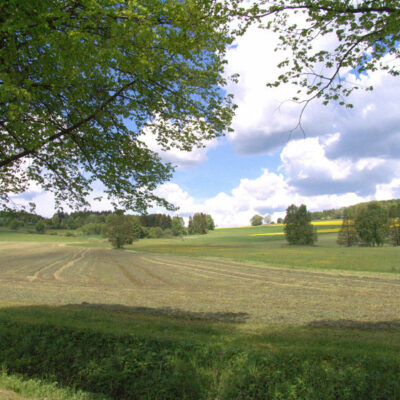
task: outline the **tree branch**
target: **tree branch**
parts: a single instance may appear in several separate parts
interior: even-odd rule
[[[57,133],[52,135],[32,149],[27,149],[19,153],[9,157],[4,160],[0,162],[0,168],[8,165],[15,161],[27,156],[35,153],[47,144],[52,142],[61,137],[65,135],[69,135],[77,129],[86,123],[94,119],[99,112],[103,110],[106,106],[116,99],[118,96],[135,83],[135,81],[131,81],[122,87],[116,92],[108,99],[100,105],[98,109],[87,117],[81,120],[70,127],[62,130]]]

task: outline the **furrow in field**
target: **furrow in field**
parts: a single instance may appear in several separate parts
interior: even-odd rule
[[[127,279],[134,285],[137,286],[144,286],[143,282],[134,277],[128,270],[128,269],[117,260],[115,258],[111,258],[113,262]]]
[[[152,264],[160,265],[165,267],[166,266],[171,266],[176,267],[175,264],[170,264],[163,262],[158,261],[147,257],[141,257],[141,260],[148,262]],[[195,271],[191,273],[196,275],[202,278],[210,279],[210,276],[206,274],[203,274]]]
[[[364,276],[356,275],[356,273],[347,274],[340,271],[334,271],[336,272],[328,271],[320,272],[303,269],[297,270],[280,267],[272,267],[261,265],[254,265],[239,263],[234,261],[230,262],[221,260],[213,260],[205,258],[197,258],[196,263],[214,266],[214,265],[239,268],[250,268],[264,271],[271,275],[281,276],[283,271],[288,275],[292,275],[294,279],[302,278],[306,274],[311,277],[316,278],[329,279],[333,281],[340,282],[344,280],[359,282],[364,284],[369,281],[373,283],[377,282],[391,285],[396,285],[400,286],[400,280],[396,277],[390,277],[386,278],[378,276]],[[190,259],[183,257],[181,258],[189,261]]]
[[[324,275],[320,274],[316,277],[303,271],[300,277],[297,273],[295,277],[290,276],[290,271],[283,271],[272,280],[272,277],[253,273],[228,270],[221,268],[219,264],[214,264],[215,268],[206,267],[197,263],[196,267],[183,263],[183,264],[176,261],[172,264],[156,258],[152,258],[163,264],[169,266],[185,268],[195,271],[201,271],[216,275],[239,279],[262,282],[269,285],[290,287],[329,292],[337,292],[337,285],[345,286],[353,292],[364,292],[367,288],[365,282],[359,281],[359,285],[355,286],[353,281],[347,282],[345,278],[339,279],[333,278],[328,274]],[[382,283],[389,285],[391,281],[387,282],[368,282],[373,284],[372,290],[385,292],[388,288],[382,287]],[[269,269],[264,271],[269,273]],[[391,285],[390,290],[394,286]]]
[[[63,265],[56,271],[53,274],[54,279],[57,280],[62,280],[61,275],[62,273],[73,266],[85,257],[88,251],[88,249],[83,249],[83,250],[76,254],[75,258]]]
[[[166,285],[171,286],[171,282],[165,279],[153,272],[149,270],[149,268],[134,262],[131,266],[143,272],[149,276],[153,279],[157,281],[159,281]],[[136,257],[134,258],[135,262],[137,259],[139,262],[144,259],[142,258],[144,257]],[[132,258],[131,259],[130,257],[129,262],[132,263]]]
[[[214,265],[238,268],[255,269],[267,272],[269,276],[273,275],[280,277],[284,274],[291,277],[295,280],[304,279],[305,274],[310,278],[317,280],[318,282],[327,281],[334,283],[341,283],[345,280],[352,283],[365,285],[367,283],[380,284],[384,284],[392,286],[400,286],[400,280],[396,277],[389,277],[387,278],[379,276],[361,276],[354,273],[350,274],[339,272],[334,273],[330,271],[319,272],[315,271],[302,269],[303,270],[297,270],[256,265],[251,265],[240,263],[208,260],[203,258],[200,260],[195,260],[201,264],[205,263],[207,265],[216,266]]]
[[[60,257],[54,262],[44,266],[39,267],[39,269],[32,274],[30,275],[26,275],[26,277],[31,283],[39,278],[43,278],[43,275],[54,267],[64,262],[64,260],[67,260],[71,258],[71,254],[67,254]],[[78,253],[78,254],[81,253],[81,249]],[[76,254],[73,255],[76,256]]]
[[[294,284],[282,282],[275,282],[268,279],[264,276],[255,274],[233,273],[229,271],[221,269],[214,269],[202,267],[196,267],[190,266],[186,264],[182,264],[177,262],[171,263],[167,263],[159,259],[155,259],[159,262],[167,266],[175,267],[180,267],[186,269],[192,270],[193,271],[210,273],[214,275],[236,279],[242,280],[263,282],[264,283],[273,285],[284,286],[299,287],[299,284]],[[320,290],[320,287],[315,289]]]

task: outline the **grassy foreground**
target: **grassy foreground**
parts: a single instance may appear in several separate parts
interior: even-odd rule
[[[125,251],[112,251],[101,238],[65,238],[49,235],[0,234],[0,400],[15,399],[266,399],[400,399],[400,283],[398,265],[399,249],[388,247],[376,249],[361,248],[341,249],[335,245],[336,235],[322,234],[316,247],[290,247],[278,236],[251,236],[255,228],[214,231],[210,235],[180,239],[141,240]]]
[[[111,308],[83,305],[54,307],[49,306],[9,307],[0,309],[0,357],[10,375],[34,378],[50,385],[56,381],[63,394],[72,388],[79,393],[68,398],[102,399],[106,398],[125,399],[260,399],[398,399],[400,395],[400,323],[359,323],[346,321],[316,326],[249,325],[221,322],[203,318],[180,318],[167,316],[150,309],[140,311],[127,308]],[[6,375],[3,371],[3,382]]]

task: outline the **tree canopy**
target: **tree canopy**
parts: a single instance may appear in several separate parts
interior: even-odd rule
[[[316,231],[311,223],[311,213],[307,209],[305,205],[303,204],[299,206],[292,204],[287,208],[284,223],[285,224],[284,229],[285,237],[289,244],[308,245],[312,245],[316,242],[317,238]]]
[[[388,233],[389,225],[388,211],[377,202],[370,202],[357,213],[354,223],[357,231],[364,244],[370,246],[382,246]]]
[[[255,214],[250,220],[251,225],[253,226],[257,226],[262,225],[263,221],[263,217],[261,215],[257,214]]]
[[[269,82],[268,86],[277,86],[289,82],[294,83],[299,89],[293,100],[302,102],[306,105],[315,98],[322,98],[324,105],[334,100],[345,106],[353,106],[346,99],[353,90],[360,87],[357,82],[349,84],[344,78],[344,73],[350,71],[356,76],[381,69],[397,77],[400,72],[399,62],[400,54],[399,42],[400,38],[400,9],[398,0],[335,0],[258,0],[252,7],[242,8],[239,14],[249,23],[256,21],[263,27],[279,34],[278,50],[291,50],[287,57],[278,66],[282,69],[282,73],[275,82]],[[320,47],[321,39],[328,45]],[[371,90],[371,85],[364,89]]]
[[[55,193],[57,204],[64,202],[72,206],[84,206],[93,182],[99,181],[106,187],[105,194],[114,201],[118,200],[119,207],[143,212],[152,203],[172,209],[171,205],[153,193],[157,185],[169,179],[173,168],[145,145],[143,132],[152,132],[163,150],[173,147],[188,151],[222,134],[230,124],[234,108],[230,97],[220,89],[227,83],[224,76],[225,50],[233,39],[229,28],[230,12],[224,1],[183,0],[98,0],[32,1],[6,0],[0,3],[0,199],[5,205],[12,194],[24,193],[32,182]]]

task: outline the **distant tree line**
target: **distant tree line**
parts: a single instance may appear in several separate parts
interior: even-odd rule
[[[250,220],[251,227],[252,226],[259,226],[263,224],[267,225],[271,224],[275,224],[274,223],[272,220],[271,215],[267,214],[264,217],[258,214],[255,214]]]
[[[342,246],[350,247],[355,245],[376,247],[388,243],[394,246],[400,246],[400,200],[392,200],[383,202],[375,201],[359,204],[347,208],[341,209],[342,215],[342,224],[338,234],[337,243]],[[289,244],[310,245],[314,244],[317,239],[316,229],[311,223],[313,213],[309,212],[304,204],[297,206],[293,204],[287,208],[285,218],[283,222],[285,224],[284,229],[285,237]]]
[[[337,219],[341,219],[343,215],[343,213],[345,209],[344,208],[341,208],[337,209],[329,209],[327,210],[310,212],[312,220],[324,220]]]
[[[32,233],[45,233],[56,234],[57,230],[63,230],[63,234],[74,237],[77,233],[84,235],[101,235],[108,238],[114,247],[119,248],[141,238],[155,238],[183,236],[189,234],[204,234],[216,227],[211,214],[197,213],[189,217],[189,227],[185,227],[184,219],[179,216],[172,216],[160,213],[144,215],[124,215],[118,211],[114,212],[110,211],[99,212],[91,211],[82,211],[70,213],[58,212],[51,217],[47,218],[23,211],[1,211],[0,216],[0,225],[11,230]]]
[[[349,247],[354,245],[369,246],[382,246],[386,241],[394,246],[400,246],[400,200],[391,200],[393,201],[361,203],[355,206],[348,207],[344,212],[342,225],[338,234],[337,244]]]

